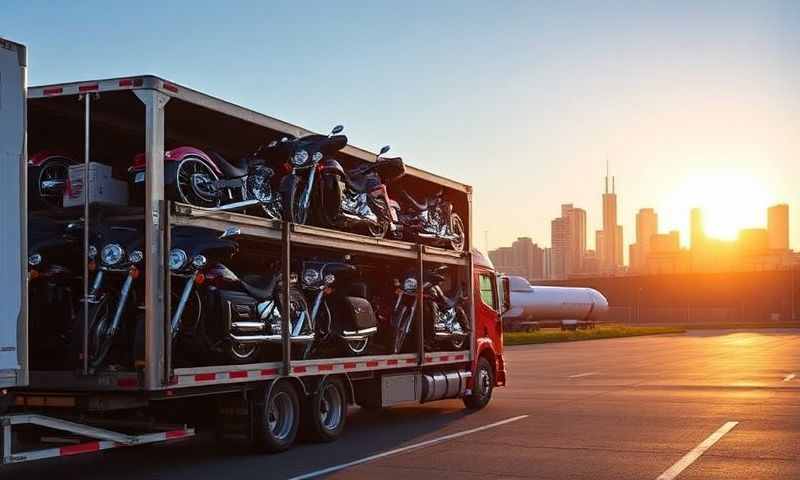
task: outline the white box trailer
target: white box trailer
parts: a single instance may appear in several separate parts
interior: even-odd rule
[[[0,332],[0,388],[26,385],[28,380],[26,344],[27,340],[26,318],[27,306],[26,278],[27,272],[25,267],[27,236],[26,201],[26,115],[27,67],[26,50],[24,46],[0,38],[0,181],[4,186],[0,195],[0,221],[3,225],[0,235],[0,282],[3,286],[0,302]]]
[[[84,338],[83,368],[54,370],[31,369],[29,387],[15,391],[17,414],[0,418],[3,429],[3,463],[12,463],[65,454],[60,448],[18,453],[10,446],[11,428],[24,423],[59,429],[93,441],[66,451],[70,454],[191,436],[194,430],[180,426],[141,435],[102,429],[102,423],[89,423],[92,413],[132,411],[159,403],[213,397],[220,399],[221,426],[241,423],[241,419],[231,418],[224,412],[245,412],[248,436],[264,434],[264,408],[272,408],[272,398],[289,388],[305,402],[315,401],[334,380],[346,386],[347,402],[377,407],[458,397],[474,399],[505,383],[505,367],[502,359],[501,284],[489,261],[471,250],[471,187],[414,167],[407,167],[403,185],[426,195],[443,188],[458,211],[464,212],[466,239],[464,253],[399,241],[370,238],[361,235],[170,202],[164,198],[164,154],[167,149],[187,144],[211,148],[230,158],[239,158],[261,143],[287,135],[302,137],[313,132],[157,77],[145,75],[32,87],[28,89],[28,149],[33,152],[57,147],[85,165],[98,158],[113,159],[112,170],[122,177],[134,155],[145,152],[144,204],[119,213],[125,217],[134,216],[144,224],[144,361],[133,369],[89,369]],[[290,263],[296,252],[356,253],[377,262],[404,261],[417,275],[421,286],[426,265],[452,265],[466,288],[470,339],[461,351],[430,351],[424,347],[422,307],[416,313],[417,346],[409,353],[294,360],[290,354],[288,315],[283,315],[281,360],[261,363],[226,365],[215,364],[176,368],[173,364],[170,319],[171,278],[166,267],[172,225],[200,226],[222,231],[234,225],[242,235],[280,253],[282,278],[290,278]],[[375,161],[376,154],[348,145],[337,156],[346,166]],[[87,253],[92,204],[83,204],[84,249]],[[89,293],[88,261],[83,274],[83,298]],[[86,425],[65,421],[78,411]],[[418,302],[422,302],[422,289],[418,289]],[[288,281],[282,294],[288,296]]]

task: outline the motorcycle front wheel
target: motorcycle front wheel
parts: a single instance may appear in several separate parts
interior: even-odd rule
[[[458,307],[456,313],[456,321],[460,324],[463,335],[454,335],[451,340],[451,347],[455,350],[461,350],[466,342],[468,335],[467,323],[466,318],[466,314],[462,308]]]
[[[395,328],[395,335],[393,345],[393,354],[400,354],[411,327],[410,322],[412,321],[410,308],[404,305],[400,305],[393,313],[392,324]]]
[[[450,222],[451,226],[451,233],[455,238],[450,241],[452,249],[457,252],[461,252],[464,250],[465,240],[465,231],[463,222],[460,216],[456,213],[452,213]]]
[[[309,215],[309,208],[304,207],[302,204],[303,190],[303,182],[299,181],[286,193],[286,197],[283,204],[289,209],[286,216],[288,218],[294,223],[303,225],[307,224]]]
[[[36,176],[37,182],[35,190],[38,196],[38,200],[46,207],[58,208],[63,205],[63,196],[67,181],[70,162],[65,158],[56,158],[45,161],[39,168]]]
[[[114,339],[110,332],[111,325],[117,301],[117,297],[113,295],[105,295],[97,303],[88,303],[88,345],[87,352],[89,368],[96,369],[103,365],[113,344]],[[88,302],[84,302],[80,307],[73,327],[71,343],[74,358],[78,359],[80,366],[83,362],[83,328],[84,310]]]

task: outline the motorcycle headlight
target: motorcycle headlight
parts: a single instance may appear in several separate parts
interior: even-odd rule
[[[403,283],[403,289],[406,291],[415,291],[417,288],[417,280],[414,278],[406,278]]]
[[[182,269],[186,265],[188,258],[187,254],[183,249],[175,248],[170,251],[169,256],[169,266],[170,270],[175,271]]]
[[[303,273],[303,280],[304,284],[309,285],[316,285],[320,280],[321,276],[320,272],[314,269],[306,269]]]
[[[114,265],[118,263],[122,260],[124,253],[123,248],[118,244],[113,243],[107,245],[102,249],[101,254],[101,260],[104,264],[109,265]]]
[[[93,245],[89,245],[88,252],[88,256],[89,260],[95,260],[95,259],[97,255],[97,248]]]
[[[322,160],[323,156],[324,155],[320,152],[315,152],[312,157],[312,159],[314,162],[318,162]]]
[[[301,166],[306,163],[309,157],[307,150],[298,150],[291,159],[291,163],[295,166]]]
[[[335,279],[335,276],[332,274],[328,274],[324,276],[324,281],[326,285],[330,285],[334,283]]]
[[[143,252],[140,250],[135,250],[129,254],[128,258],[129,262],[133,264],[137,264],[141,262],[143,259]]]
[[[192,260],[192,264],[195,268],[199,269],[203,267],[207,264],[207,258],[203,255],[195,255]]]
[[[40,265],[43,259],[41,255],[39,254],[33,254],[29,256],[29,258],[28,262],[30,266],[35,266]]]

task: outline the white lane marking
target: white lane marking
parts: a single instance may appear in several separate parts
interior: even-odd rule
[[[393,455],[435,444],[456,438],[486,430],[527,418],[529,415],[521,415],[479,427],[447,435],[422,442],[387,451],[342,464],[315,471],[290,478],[289,480],[303,480],[312,478],[334,472],[357,465],[362,464]]]
[[[672,480],[693,463],[703,454],[725,435],[733,429],[739,422],[734,421],[726,423],[667,470],[659,476],[656,480]]]
[[[796,374],[793,373],[788,375],[782,380],[785,382],[787,382],[792,380],[796,378]]]
[[[588,373],[577,374],[568,376],[568,378],[578,378],[596,375],[599,373],[597,372],[586,372]]]

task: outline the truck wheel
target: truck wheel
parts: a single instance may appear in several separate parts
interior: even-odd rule
[[[485,357],[480,357],[478,361],[475,378],[473,386],[472,393],[464,398],[464,404],[468,409],[477,410],[484,408],[488,404],[491,399],[494,385],[494,372],[490,363]]]
[[[300,406],[297,392],[293,385],[285,381],[278,381],[264,393],[264,398],[256,403],[255,422],[255,445],[258,450],[267,453],[275,453],[287,450],[292,446],[296,438],[299,424]]]
[[[347,408],[347,395],[341,379],[333,378],[323,382],[318,391],[305,401],[303,412],[303,432],[305,437],[314,442],[330,442],[336,440],[342,433],[346,424]]]

